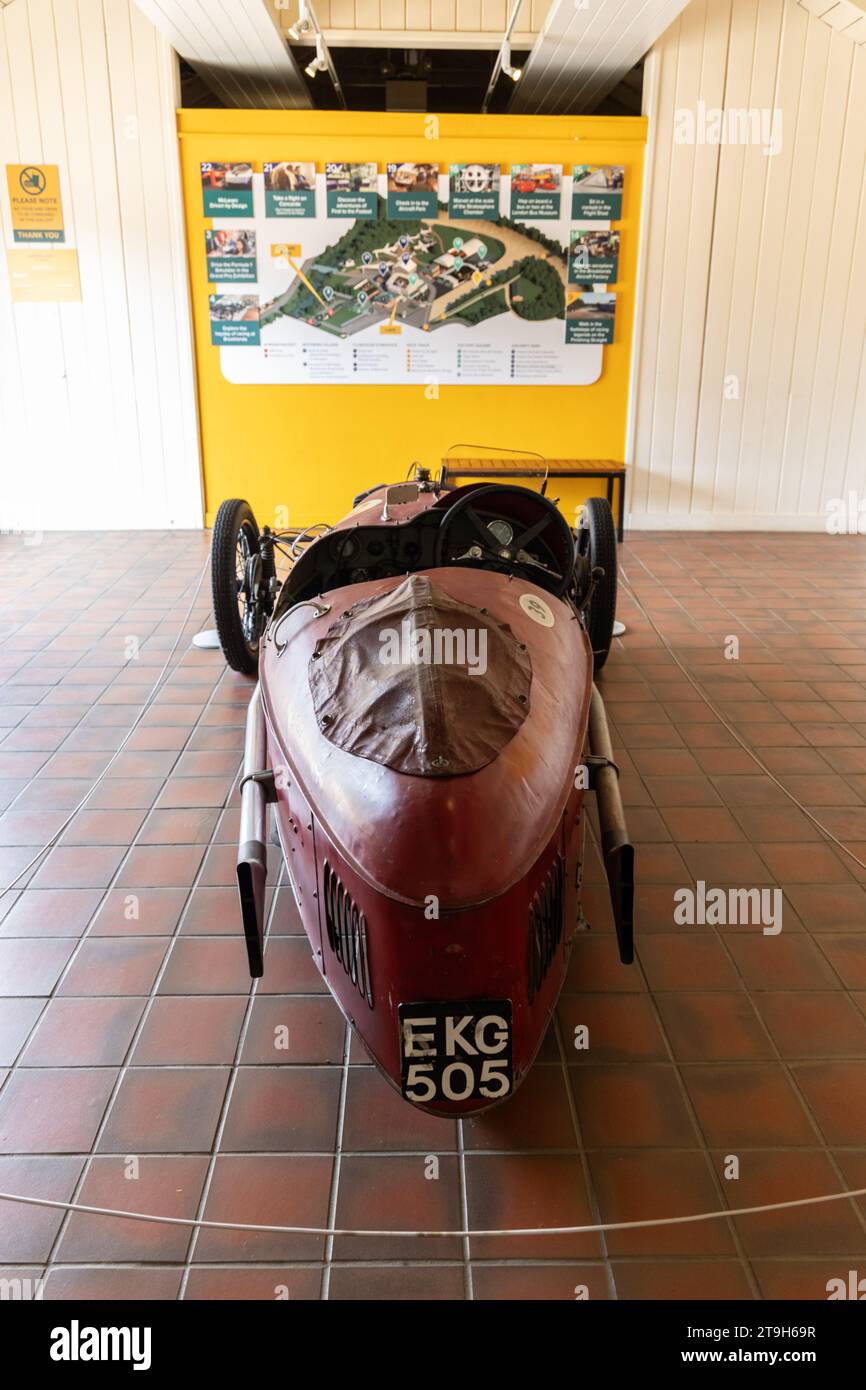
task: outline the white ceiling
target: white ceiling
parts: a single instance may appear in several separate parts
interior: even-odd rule
[[[328,44],[333,47],[415,47],[427,50],[457,48],[498,49],[515,0],[314,0],[315,12]],[[516,49],[529,48],[535,41],[553,0],[522,0],[512,46]],[[287,31],[298,17],[300,0],[264,0],[272,6],[290,43],[294,43]]]
[[[553,0],[542,30],[534,46],[508,110],[516,114],[568,114],[592,111],[599,101],[619,83],[685,9],[688,0]]]
[[[261,0],[134,0],[137,6],[165,36],[176,50],[228,106],[276,108],[309,108],[311,104],[308,89],[282,34],[274,12]]]
[[[685,7],[687,0],[521,0],[511,48],[531,48],[522,79],[516,86],[508,109],[515,113],[566,114],[589,111],[628,74]],[[298,0],[134,0],[137,5],[228,106],[309,108],[310,95],[293,55],[287,29],[297,15]],[[316,0],[316,14],[329,46],[498,49],[516,0]],[[808,0],[809,7],[823,0]]]

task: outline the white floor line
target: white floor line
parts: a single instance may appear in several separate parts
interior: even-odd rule
[[[322,1235],[328,1237],[376,1237],[418,1239],[440,1238],[453,1239],[571,1235],[667,1227],[795,1209],[866,1197],[866,1187],[841,1192],[748,1207],[727,1209],[687,1215],[623,1222],[611,1222],[571,1226],[477,1230],[386,1230],[276,1225],[219,1221],[190,1218],[161,1216],[4,1192],[0,1192],[0,1200],[53,1209],[185,1227],[278,1234]]]

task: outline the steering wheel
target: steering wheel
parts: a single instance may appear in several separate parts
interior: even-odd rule
[[[574,562],[573,538],[568,523],[552,502],[530,489],[510,485],[489,484],[469,486],[445,511],[437,534],[436,565],[462,564],[519,574],[560,596],[570,583]]]

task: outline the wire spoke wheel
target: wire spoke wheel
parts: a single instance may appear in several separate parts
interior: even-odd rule
[[[601,568],[604,572],[604,576],[593,593],[587,614],[587,629],[593,651],[595,674],[602,669],[608,657],[612,645],[617,596],[617,549],[616,528],[611,507],[605,498],[589,498],[580,515],[575,535],[575,555],[586,561],[590,569]]]
[[[259,545],[260,533],[253,513],[247,502],[241,499],[230,499],[221,504],[215,521],[211,552],[212,596],[215,621],[226,663],[234,670],[251,675],[257,674],[259,642],[267,617],[261,593],[262,565]]]

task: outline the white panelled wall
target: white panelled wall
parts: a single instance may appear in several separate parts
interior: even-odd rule
[[[199,445],[175,114],[178,98],[177,56],[130,0],[15,0],[0,10],[0,163],[58,164],[67,244],[78,249],[83,302],[58,304],[11,304],[6,264],[0,266],[0,523],[4,531],[33,529],[195,527],[202,525]],[[13,244],[4,168],[0,170],[3,241]]]
[[[630,525],[648,529],[824,529],[828,505],[854,491],[866,500],[866,49],[790,0],[693,0],[646,60],[645,109],[650,121],[630,436]],[[727,135],[738,110],[768,113],[751,121],[776,119],[778,153],[764,154],[764,136],[756,143],[715,143],[713,107],[725,109]]]

